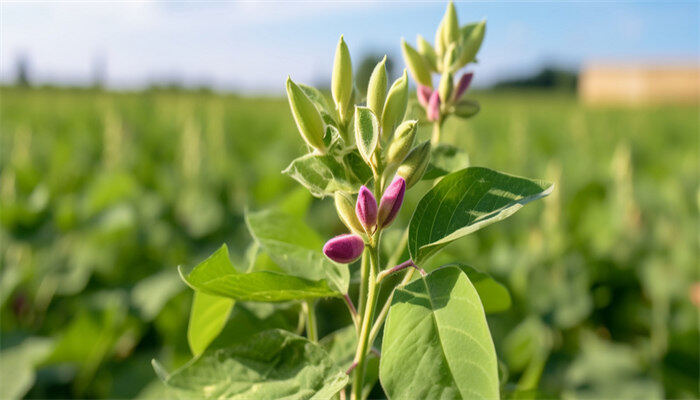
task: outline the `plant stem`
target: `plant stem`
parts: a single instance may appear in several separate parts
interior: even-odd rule
[[[358,311],[359,315],[364,315],[365,303],[366,305],[367,289],[369,280],[370,258],[368,249],[365,249],[362,256],[361,265],[361,279],[360,283],[359,296]],[[359,326],[358,328],[358,335],[359,333]]]
[[[379,264],[379,259],[378,250],[373,242],[368,247],[370,257],[370,266],[367,298],[366,307],[362,315],[363,319],[358,340],[358,346],[355,358],[357,365],[354,372],[351,395],[351,400],[361,400],[365,368],[366,357],[370,346],[370,330],[372,323],[373,312],[376,305],[376,299],[378,290],[378,286],[376,280],[376,276]]]
[[[304,302],[305,306],[305,310],[307,315],[307,325],[306,330],[308,339],[313,342],[318,342],[318,332],[314,301],[308,300]]]
[[[440,120],[434,122],[433,126],[433,130],[432,134],[431,143],[432,146],[436,146],[440,142],[441,132],[442,118],[438,119]]]
[[[409,260],[397,265],[393,268],[381,271],[376,277],[377,283],[380,283],[383,279],[392,274],[407,268],[412,267],[416,269],[424,276],[426,275],[426,272],[415,264],[413,262],[410,258]]]
[[[381,328],[387,316],[392,302],[394,291],[397,288],[405,285],[410,282],[414,272],[417,269],[411,268],[406,274],[401,282],[392,291],[388,297],[386,302],[378,314],[370,333],[370,337],[369,339],[370,343],[373,343]]]

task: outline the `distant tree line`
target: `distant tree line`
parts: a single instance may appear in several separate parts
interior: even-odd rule
[[[547,89],[554,90],[575,91],[578,83],[578,73],[568,70],[552,67],[544,67],[542,70],[532,75],[524,77],[503,80],[496,83],[491,87],[494,89]]]

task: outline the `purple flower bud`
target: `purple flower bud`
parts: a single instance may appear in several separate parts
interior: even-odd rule
[[[427,108],[427,116],[428,120],[433,121],[437,121],[440,116],[440,101],[439,92],[436,90],[431,94]]]
[[[417,97],[420,103],[423,107],[427,107],[429,102],[429,99],[433,92],[433,90],[429,87],[421,85],[418,85],[417,92]]]
[[[378,219],[380,227],[385,227],[391,224],[397,215],[402,205],[406,188],[406,183],[403,177],[397,175],[389,186],[388,186],[383,195],[380,202],[378,214]]]
[[[370,234],[375,226],[377,221],[377,202],[372,192],[367,187],[363,185],[359,191],[355,209],[357,217],[367,233]]]
[[[469,72],[471,73],[467,73],[463,74],[457,84],[455,96],[455,101],[459,100],[469,87],[473,77],[473,73]]]
[[[326,242],[323,248],[323,252],[327,257],[336,262],[346,264],[353,262],[360,257],[364,249],[364,241],[358,236],[354,234],[344,234],[335,237]]]

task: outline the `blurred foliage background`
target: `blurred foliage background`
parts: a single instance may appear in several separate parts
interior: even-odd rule
[[[284,98],[249,98],[195,91],[152,90],[130,93],[83,90],[3,87],[0,108],[0,303],[1,309],[0,398],[108,398],[159,397],[160,387],[149,361],[158,357],[170,370],[191,359],[185,335],[192,293],[177,276],[176,265],[194,265],[226,242],[238,266],[246,262],[251,241],[242,218],[244,209],[279,204],[294,209],[325,237],[344,231],[330,200],[313,199],[280,171],[304,150]],[[510,91],[473,92],[483,111],[468,122],[448,120],[443,140],[468,150],[471,164],[556,182],[554,194],[502,223],[489,227],[447,248],[443,260],[460,260],[492,274],[510,289],[514,306],[505,313],[489,316],[508,396],[583,398],[698,398],[699,392],[698,280],[699,126],[697,106],[585,107],[568,91]],[[291,305],[237,305],[222,336],[231,339],[273,326],[295,330],[297,310]],[[348,324],[341,302],[327,301],[319,309],[321,335]],[[404,227],[424,187],[411,191],[396,227]],[[400,230],[387,234],[387,251]],[[420,133],[428,138],[428,125]]]

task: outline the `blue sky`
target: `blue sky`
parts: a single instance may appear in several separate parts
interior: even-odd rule
[[[137,87],[155,79],[177,79],[189,84],[205,83],[219,88],[254,92],[281,93],[286,74],[301,82],[314,82],[329,78],[335,44],[340,34],[344,34],[355,61],[366,52],[385,52],[395,57],[401,68],[400,39],[404,37],[413,44],[418,33],[432,41],[435,29],[444,11],[444,2],[379,2],[375,1],[339,2],[187,2],[141,1],[102,2],[92,1],[50,2],[3,2],[0,7],[0,80],[12,80],[17,56],[24,53],[30,59],[32,76],[38,82],[88,83],[96,60],[104,61],[108,86],[123,88]],[[598,1],[554,2],[556,1],[456,2],[461,24],[487,18],[487,34],[476,70],[476,84],[485,86],[500,78],[529,73],[550,62],[573,68],[593,62],[697,63],[700,58],[700,9],[697,1],[630,2]]]

